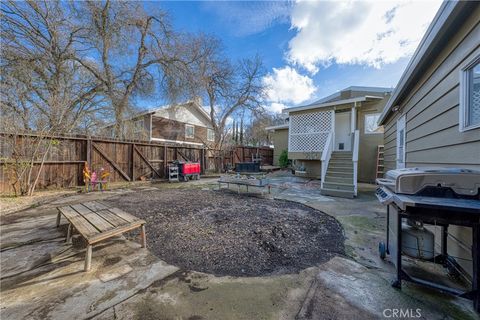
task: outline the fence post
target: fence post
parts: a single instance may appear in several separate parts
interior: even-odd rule
[[[165,177],[168,177],[168,162],[167,155],[168,157],[167,149],[167,145],[164,145],[164,159],[163,157],[164,171]]]
[[[201,173],[204,174],[205,174],[205,148],[206,147],[202,148],[201,157]]]
[[[86,152],[86,160],[88,164],[88,166],[91,166],[92,156],[92,141],[90,136],[87,137]]]
[[[135,153],[134,146],[135,146],[133,142],[132,144],[131,142],[129,150],[130,152],[130,174],[132,178],[132,181],[135,181],[135,172],[134,155],[134,151]]]

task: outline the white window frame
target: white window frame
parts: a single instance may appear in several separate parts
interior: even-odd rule
[[[210,141],[215,141],[215,133],[213,129],[209,128],[207,128],[207,140]],[[211,134],[211,139],[210,136],[210,132]]]
[[[384,134],[384,130],[383,127],[381,132],[367,132],[367,128],[366,123],[368,115],[369,116],[378,116],[378,119],[381,115],[381,113],[369,113],[364,115],[364,134],[369,135],[371,135]],[[377,128],[380,128],[384,126],[378,126],[377,124]]]
[[[195,127],[194,125],[186,124],[185,125],[185,138],[195,138]],[[188,128],[192,128],[192,135],[189,135],[188,132]]]
[[[480,128],[480,123],[472,125],[468,125],[467,121],[470,104],[469,94],[470,84],[470,79],[469,75],[475,66],[480,63],[480,54],[479,54],[460,69],[460,90],[459,113],[459,131],[462,132],[478,128]]]

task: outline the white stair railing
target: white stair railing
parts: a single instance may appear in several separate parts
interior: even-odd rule
[[[353,143],[353,151],[352,155],[353,169],[353,175],[354,191],[354,195],[357,196],[357,187],[358,181],[357,183],[358,169],[358,163],[359,143],[359,130],[355,130],[354,132]]]
[[[334,138],[333,131],[330,131],[329,133],[322,152],[321,159],[321,187],[323,190],[323,187],[327,171],[330,158],[333,151],[334,142]]]

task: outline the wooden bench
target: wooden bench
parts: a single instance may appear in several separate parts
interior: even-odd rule
[[[137,228],[141,228],[140,236],[142,248],[146,248],[145,221],[138,218],[121,210],[98,201],[92,201],[79,204],[58,207],[58,214],[56,224],[59,227],[62,214],[69,222],[67,232],[66,242],[70,243],[73,231],[75,230],[86,240],[87,244],[85,263],[85,272],[91,269],[92,246],[99,242],[123,233]]]

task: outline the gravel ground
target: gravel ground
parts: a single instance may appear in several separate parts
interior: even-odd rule
[[[220,191],[167,189],[132,193],[109,199],[108,202],[147,221],[147,245],[153,253],[168,263],[187,269],[219,275],[246,276],[293,273],[308,267],[328,261],[332,256],[344,254],[344,240],[343,229],[338,221],[325,213],[300,204],[286,201],[265,199],[247,195],[240,195],[224,190]]]

